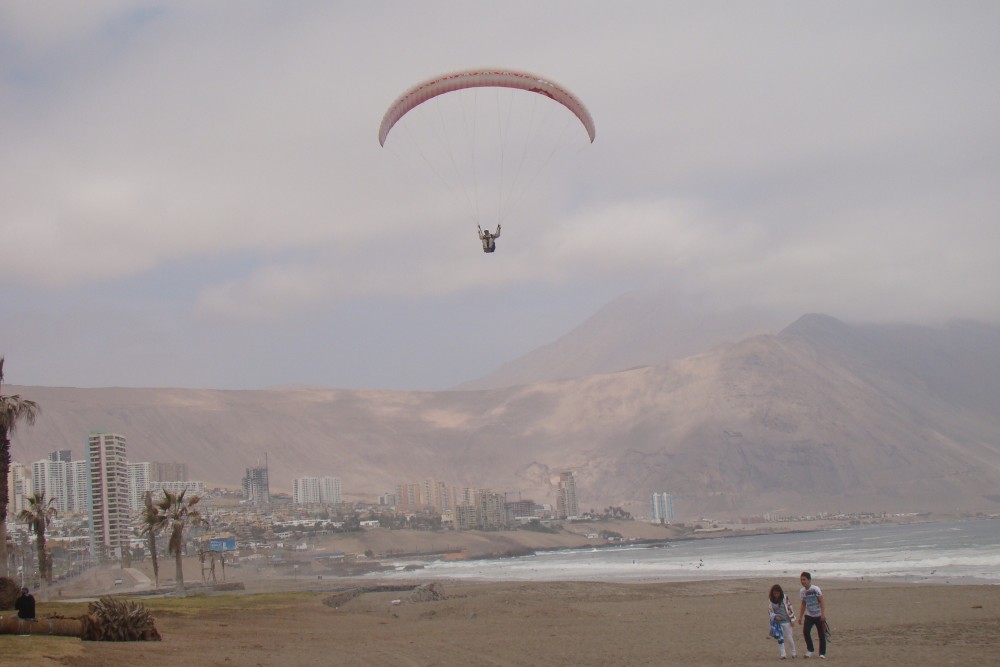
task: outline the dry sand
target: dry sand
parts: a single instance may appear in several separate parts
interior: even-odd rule
[[[335,591],[376,582],[314,577],[283,578],[243,569],[229,572],[228,579],[243,579],[247,591],[225,596],[226,609],[202,610],[192,617],[160,611],[155,618],[164,641],[120,644],[87,643],[65,639],[0,636],[0,664],[11,648],[36,640],[51,642],[30,664],[231,666],[238,665],[407,665],[440,667],[518,665],[757,665],[777,662],[777,644],[767,636],[766,593],[773,580],[747,580],[654,584],[562,583],[437,583],[445,599],[411,602],[409,592],[369,592],[346,600]],[[825,591],[834,635],[825,662],[850,665],[1000,665],[1000,586],[906,584],[878,582],[817,581]],[[83,592],[89,586],[106,586],[113,569],[75,581],[73,592]],[[303,590],[289,605],[275,607],[267,591]],[[777,580],[791,593],[798,591],[795,579]],[[805,653],[800,629],[796,629],[799,658]],[[40,615],[57,605],[40,602]]]

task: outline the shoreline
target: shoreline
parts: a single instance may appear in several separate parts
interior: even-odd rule
[[[805,569],[826,578],[852,582],[882,581],[945,584],[1000,584],[996,546],[1000,537],[999,526],[980,519],[963,531],[955,532],[958,522],[934,522],[930,528],[908,524],[868,527],[849,527],[839,540],[826,530],[808,530],[726,535],[716,545],[713,538],[638,541],[620,544],[537,550],[518,559],[495,557],[460,561],[419,558],[388,560],[396,569],[385,575],[395,580],[415,580],[422,577],[430,580],[493,581],[592,581],[634,583],[655,583],[681,581],[729,580],[773,574],[784,576]],[[977,546],[949,548],[948,544],[958,534],[961,540],[984,540]],[[887,545],[902,544],[895,540],[906,539],[911,546],[879,546],[884,536]],[[739,538],[762,538],[743,546]],[[775,535],[799,538],[766,539]],[[940,547],[918,546],[938,543]]]
[[[809,521],[815,525],[808,527],[784,527],[782,522],[758,528],[739,529],[727,527],[714,530],[680,534],[672,536],[632,538],[626,541],[596,543],[592,540],[584,540],[575,544],[564,544],[552,546],[525,546],[520,550],[482,552],[466,556],[461,560],[494,560],[519,557],[541,553],[582,550],[610,550],[631,547],[652,547],[704,540],[738,538],[765,535],[797,535],[840,530],[953,523],[987,520],[1000,520],[1000,516],[991,515],[982,517],[955,517],[927,518],[922,516],[918,519],[907,521],[898,520],[861,524],[852,524],[839,520],[825,520]],[[375,554],[379,558],[419,559],[465,552],[462,548],[446,550]],[[472,534],[505,536],[517,543],[518,530],[487,533],[476,531],[463,531]],[[596,522],[589,522],[584,525],[593,526],[601,525]],[[635,524],[644,524],[640,521],[630,521]]]
[[[723,529],[694,534],[686,534],[672,537],[650,538],[635,538],[624,542],[598,543],[587,541],[574,545],[526,547],[523,553],[497,552],[486,552],[468,556],[459,560],[497,560],[520,557],[542,553],[551,553],[585,551],[600,551],[633,548],[656,548],[667,547],[677,543],[694,542],[706,540],[740,538],[767,535],[796,535],[855,529],[875,529],[888,526],[904,526],[942,524],[986,520],[1000,520],[999,516],[947,519],[912,521],[889,521],[876,524],[852,525],[835,524],[806,528],[791,528],[787,529],[767,528],[741,530]],[[377,554],[381,558],[441,560],[449,555],[463,553],[462,548],[438,551]],[[495,534],[507,536],[517,531],[499,531]],[[467,531],[473,533],[478,531]]]
[[[367,546],[359,537],[386,544],[419,546],[418,538],[442,548],[442,538],[451,541],[461,538],[470,540],[461,559],[455,559],[455,543],[450,549],[418,550],[372,558],[351,555],[343,541],[316,545],[311,551],[278,551],[279,561],[245,559],[217,572],[216,583],[262,580],[286,581],[293,590],[297,581],[348,581],[360,577],[369,582],[382,577],[393,580],[476,581],[600,581],[630,583],[661,583],[679,581],[728,580],[759,576],[763,572],[797,573],[801,567],[789,560],[794,551],[770,568],[754,557],[741,564],[737,539],[774,535],[821,535],[838,529],[812,527],[789,530],[648,539],[639,538],[623,543],[569,543],[563,535],[561,544],[518,544],[520,554],[510,551],[515,544],[506,533],[446,535],[395,531],[349,535],[356,547]],[[151,561],[137,561],[127,570],[114,566],[92,569],[71,580],[59,582],[38,593],[54,599],[86,597],[96,591],[112,594],[130,594],[152,589],[165,590],[173,586],[175,560],[161,558],[159,584],[154,586]],[[859,582],[882,580],[893,582],[993,584],[1000,583],[1000,574],[990,579],[942,568],[914,567],[895,575],[889,564],[886,571],[873,571],[870,563],[858,563],[857,574],[843,576],[812,561],[802,561],[803,565],[824,577]],[[196,555],[183,558],[185,580],[190,586],[203,583],[203,569]],[[526,571],[533,566],[525,561],[534,560],[544,572],[536,576]],[[615,552],[636,551],[636,559],[614,556]],[[685,567],[688,558],[694,567],[703,555],[707,568]],[[724,540],[727,548],[718,551],[710,542]],[[475,568],[483,568],[486,574],[469,576]],[[501,553],[494,551],[499,543],[505,548]],[[720,556],[711,560],[705,550]],[[589,573],[580,567],[587,564]]]

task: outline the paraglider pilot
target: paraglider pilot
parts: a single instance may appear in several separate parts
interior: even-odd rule
[[[495,233],[491,233],[489,229],[485,231],[482,230],[481,226],[477,225],[478,235],[483,245],[483,251],[487,253],[491,253],[495,251],[495,239],[499,237],[501,232],[501,226],[499,223]]]

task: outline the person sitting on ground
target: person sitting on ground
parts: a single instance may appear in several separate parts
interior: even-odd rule
[[[18,613],[18,618],[22,620],[35,620],[36,615],[35,604],[35,599],[30,593],[28,588],[24,587],[21,591],[21,595],[15,600],[15,608]]]

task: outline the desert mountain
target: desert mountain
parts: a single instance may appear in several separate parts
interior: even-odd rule
[[[685,296],[669,289],[631,291],[613,300],[575,328],[555,341],[504,364],[487,376],[461,384],[457,389],[489,389],[579,377],[663,363],[705,352],[722,343],[740,340],[750,335],[776,331],[789,320],[774,313],[756,309],[706,306],[704,299]]]
[[[268,456],[273,487],[288,489],[294,476],[339,475],[347,493],[373,497],[401,480],[414,482],[430,477],[461,486],[488,487],[552,503],[551,475],[566,470],[575,471],[582,508],[622,505],[642,514],[651,491],[671,492],[680,517],[861,510],[935,511],[999,509],[1000,503],[1000,328],[972,322],[942,327],[850,325],[828,317],[809,314],[776,335],[753,336],[692,357],[624,371],[496,389],[435,392],[322,390],[242,391],[4,387],[41,403],[40,421],[15,433],[14,460],[35,461],[51,450],[68,448],[81,457],[87,433],[98,428],[126,435],[131,460],[187,461],[192,477],[235,487],[247,467]]]

